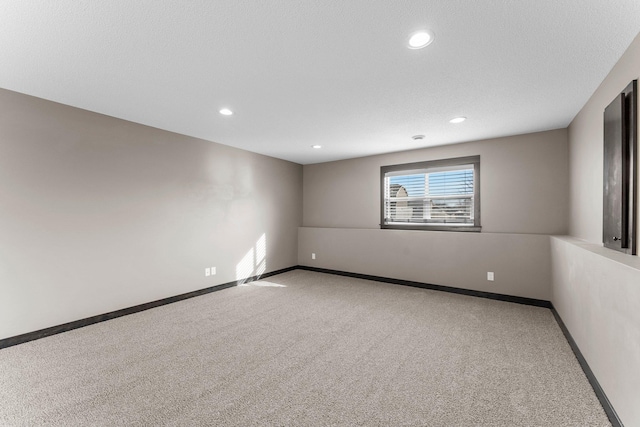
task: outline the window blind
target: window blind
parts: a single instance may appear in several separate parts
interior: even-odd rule
[[[398,166],[383,168],[383,184],[384,188],[383,205],[383,224],[387,226],[397,225],[471,227],[479,225],[475,218],[476,186],[476,162],[465,164],[448,164],[442,161],[438,161],[437,166],[429,167],[429,162],[424,162],[425,167],[404,170]]]

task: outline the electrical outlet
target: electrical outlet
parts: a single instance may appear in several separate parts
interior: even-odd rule
[[[311,254],[312,260],[315,260],[316,259],[316,255],[317,254],[313,253]]]
[[[490,281],[494,281],[494,272],[487,272],[487,280]]]
[[[211,269],[209,268],[205,268],[205,276],[210,276],[211,274]]]
[[[216,275],[216,267],[211,267],[211,275]]]

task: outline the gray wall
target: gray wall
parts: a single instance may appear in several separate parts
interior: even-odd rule
[[[553,292],[552,300],[554,305],[625,426],[640,426],[640,308],[640,258],[626,255],[572,237],[551,237]]]
[[[568,128],[570,155],[570,213],[571,221],[569,230],[571,235],[598,244],[602,243],[603,193],[603,115],[604,109],[632,80],[640,78],[640,34],[634,41],[587,103],[576,116]]]
[[[550,256],[549,237],[544,235],[499,233],[465,233],[392,230],[323,228],[300,227],[299,232],[299,264],[303,265],[412,281],[539,299],[548,301],[551,297],[550,281]],[[495,282],[486,282],[486,271],[495,271]],[[316,253],[316,260],[311,259],[311,253]]]
[[[548,234],[566,234],[568,205],[568,152],[566,129],[545,132],[312,165],[305,165],[303,171],[304,179],[303,226],[299,232],[299,264],[416,281],[546,300],[551,299],[550,259]],[[481,155],[481,209],[482,233],[461,233],[379,230],[380,198],[380,166],[472,155]],[[495,282],[487,281],[487,271],[495,272]],[[312,251],[318,257],[311,260]]]
[[[452,145],[304,166],[303,227],[362,228],[379,228],[380,218],[380,166],[447,158],[477,155],[481,155],[481,215],[483,232],[547,234],[565,234],[568,229],[568,150],[566,129]]]
[[[623,255],[602,247],[603,110],[632,80],[640,77],[640,38],[639,34],[569,127],[570,167],[570,233],[574,239],[552,238],[553,292],[552,301],[619,415],[626,426],[640,426],[640,307],[640,259],[636,256]]]
[[[302,223],[302,169],[299,165],[85,111],[0,89],[0,338],[7,337],[235,280],[240,276],[250,276],[261,270],[270,271],[297,265],[297,229]],[[207,266],[217,266],[217,276],[205,277],[204,271]]]

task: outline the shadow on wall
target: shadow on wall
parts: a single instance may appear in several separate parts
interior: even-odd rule
[[[250,248],[236,267],[236,280],[238,281],[238,285],[242,285],[248,282],[254,276],[260,276],[265,272],[267,267],[266,250],[266,234],[263,233],[257,241],[254,247]]]

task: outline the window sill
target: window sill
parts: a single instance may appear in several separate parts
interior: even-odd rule
[[[460,232],[481,232],[481,226],[456,226],[448,225],[444,226],[432,225],[417,225],[413,224],[409,225],[394,225],[387,224],[385,225],[380,225],[380,229],[403,230],[435,231]]]

